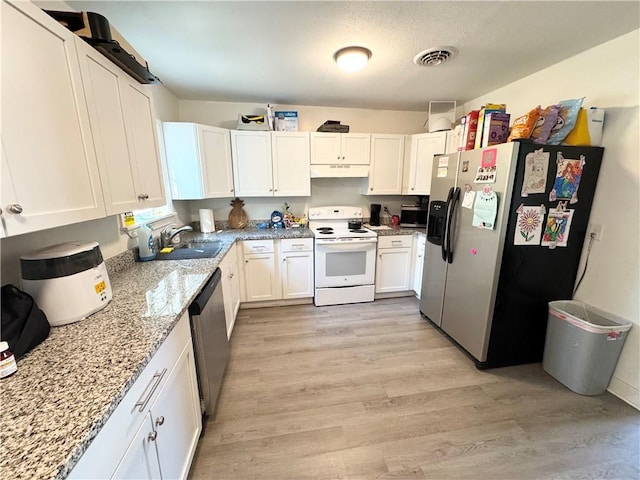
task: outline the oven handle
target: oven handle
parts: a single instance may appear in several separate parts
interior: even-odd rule
[[[316,244],[316,250],[333,251],[347,251],[368,250],[371,248],[375,249],[375,244],[378,243],[374,241],[372,242],[359,242],[355,244],[347,244],[343,243],[337,244]]]

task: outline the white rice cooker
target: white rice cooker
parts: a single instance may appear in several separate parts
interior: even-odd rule
[[[81,320],[105,307],[112,300],[112,289],[98,242],[69,242],[48,247],[20,256],[22,288],[32,296],[38,306],[43,310],[51,326],[60,326]]]

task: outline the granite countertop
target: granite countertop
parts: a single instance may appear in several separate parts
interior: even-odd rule
[[[426,229],[422,227],[420,228],[398,227],[391,227],[389,228],[372,228],[370,229],[374,231],[380,236],[391,236],[406,235],[421,234],[426,235]],[[364,225],[365,228],[370,228],[366,225]]]
[[[13,376],[0,380],[2,399],[0,414],[0,471],[2,478],[21,479],[62,479],[66,477],[120,402],[236,240],[314,237],[310,230],[305,228],[281,230],[227,230],[209,234],[192,233],[192,238],[222,240],[222,249],[215,258],[186,260],[156,261],[140,263],[134,262],[132,252],[127,252],[106,261],[114,298],[107,307],[84,320],[68,325],[53,328],[45,341],[18,361],[18,370]]]

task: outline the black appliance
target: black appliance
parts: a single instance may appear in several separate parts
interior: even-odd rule
[[[114,28],[110,27],[108,20],[102,15],[92,12],[76,12],[45,10],[43,11],[91,45],[141,84],[153,84],[160,83],[160,79],[150,72],[147,63],[126,41]]]
[[[371,204],[370,225],[375,226],[380,226],[380,220],[381,204]]]

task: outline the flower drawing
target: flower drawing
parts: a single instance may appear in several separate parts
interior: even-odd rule
[[[526,242],[531,240],[536,236],[532,233],[535,232],[541,224],[541,217],[537,209],[525,209],[519,217],[518,222],[518,226],[520,230],[520,233]]]

